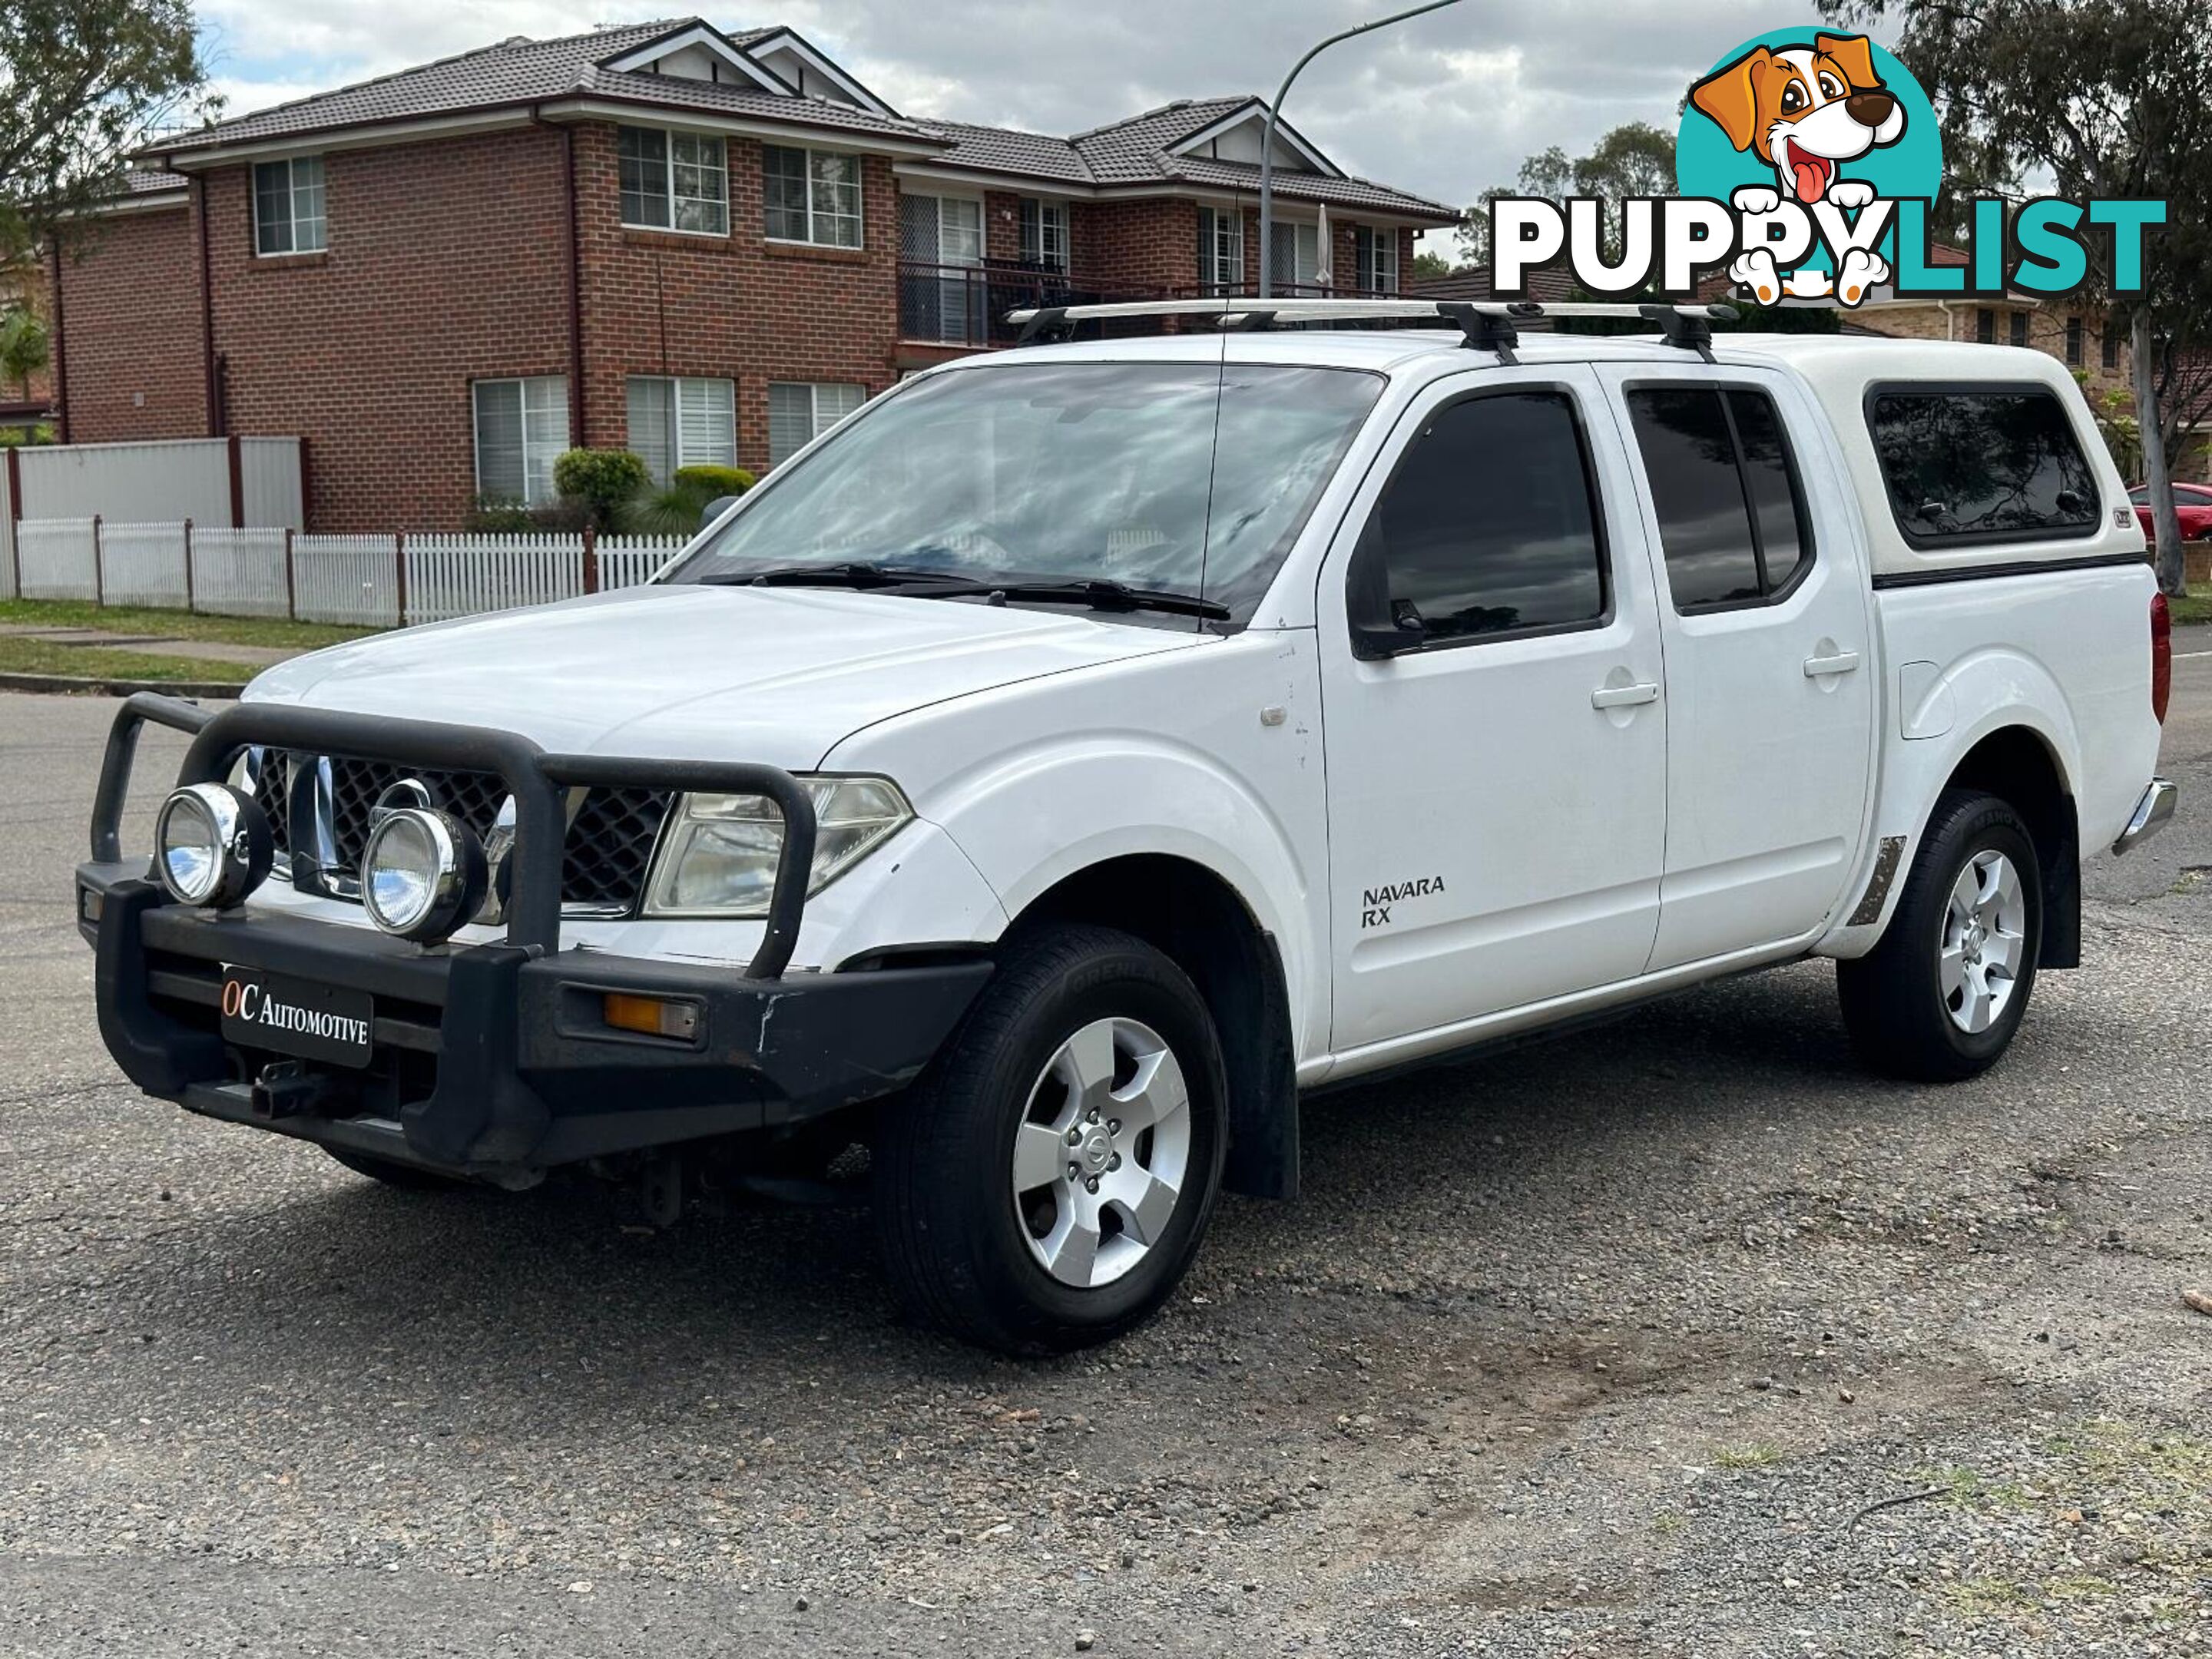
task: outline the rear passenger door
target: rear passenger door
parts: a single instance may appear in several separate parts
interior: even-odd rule
[[[1869,600],[1855,520],[1844,509],[1845,483],[1808,400],[1780,374],[1729,366],[1666,372],[1609,366],[1600,372],[1614,388],[1658,561],[1669,721],[1667,833],[1659,930],[1649,967],[1654,971],[1801,938],[1822,927],[1840,899],[1859,841],[1869,794],[1876,670],[1870,653]]]

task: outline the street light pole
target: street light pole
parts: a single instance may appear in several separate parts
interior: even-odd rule
[[[1429,0],[1425,3],[1349,28],[1319,41],[1299,58],[1285,78],[1267,111],[1261,169],[1259,295],[1267,298],[1271,293],[1273,158],[1277,125],[1282,104],[1297,76],[1311,60],[1330,46],[1353,37],[1456,3],[1458,0]]]

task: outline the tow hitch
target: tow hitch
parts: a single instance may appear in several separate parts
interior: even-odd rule
[[[320,1109],[330,1093],[330,1080],[326,1076],[307,1073],[297,1061],[275,1061],[264,1067],[252,1084],[251,1109],[257,1117],[274,1121],[313,1112]]]

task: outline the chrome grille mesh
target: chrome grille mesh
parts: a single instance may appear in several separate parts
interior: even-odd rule
[[[654,844],[672,801],[667,792],[635,788],[592,788],[572,807],[563,858],[562,902],[599,910],[634,910],[641,896]],[[409,768],[380,761],[335,758],[330,763],[331,793],[331,838],[339,868],[357,869],[370,832],[372,811],[386,789],[406,778],[427,785],[437,805],[467,825],[481,842],[489,836],[508,792],[502,780],[492,774]],[[280,861],[289,851],[286,766],[271,763],[261,767],[256,793],[275,830]],[[291,757],[301,769],[313,765],[313,757]]]

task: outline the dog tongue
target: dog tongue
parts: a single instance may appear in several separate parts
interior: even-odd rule
[[[1813,158],[1797,157],[1792,162],[1797,197],[1803,204],[1811,204],[1822,200],[1827,168],[1821,161]]]

